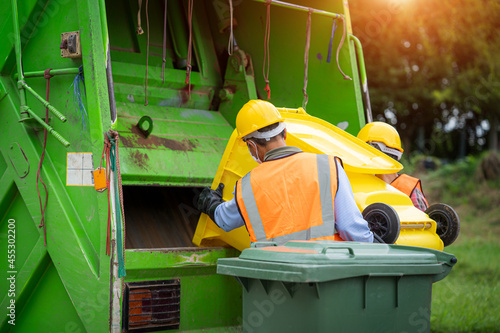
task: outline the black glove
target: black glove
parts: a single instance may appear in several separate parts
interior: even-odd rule
[[[218,187],[215,191],[208,187],[203,189],[199,196],[197,204],[197,209],[206,214],[215,222],[214,213],[215,215],[215,210],[220,204],[224,202],[222,198],[224,184],[220,183]]]

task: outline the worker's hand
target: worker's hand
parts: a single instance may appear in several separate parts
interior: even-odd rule
[[[197,204],[197,208],[202,212],[208,215],[215,223],[214,213],[215,215],[215,210],[220,204],[224,202],[222,198],[224,184],[220,183],[216,190],[213,190],[208,187],[203,189],[203,190],[200,194]]]

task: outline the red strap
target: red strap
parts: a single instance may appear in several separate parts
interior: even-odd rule
[[[343,76],[345,80],[352,80],[349,76],[344,73],[341,68],[339,62],[339,57],[340,49],[342,48],[346,35],[346,28],[347,30],[346,24],[346,20],[343,16],[339,16],[343,23],[343,33],[341,39],[341,40],[337,49],[336,58],[337,65],[338,69]]]
[[[265,89],[263,90],[267,92],[267,99],[270,100],[271,96],[271,91],[269,83],[269,77],[270,55],[269,49],[270,29],[270,14],[271,0],[267,0],[266,7],[267,5],[266,22],[265,32],[264,39],[264,49],[263,72],[263,76],[266,83]],[[266,65],[267,62],[267,67]]]
[[[271,90],[269,85],[269,81],[266,80],[266,85],[264,91],[267,92],[267,100],[270,100],[271,96]]]
[[[106,158],[106,177],[107,175],[106,182],[107,186],[108,208],[107,231],[106,246],[106,255],[110,255],[111,251],[110,250],[111,228],[111,217],[110,194],[110,143],[108,138],[106,134],[105,135],[105,142],[103,152],[103,157],[105,154]],[[101,166],[102,164],[102,158],[101,160]]]
[[[46,128],[44,128],[44,136],[42,152],[39,163],[36,176],[36,183],[37,193],[39,198],[39,202],[41,211],[41,220],[38,228],[43,228],[44,238],[44,244],[46,247],[46,235],[45,218],[44,216],[47,205],[48,199],[48,191],[46,185],[41,177],[41,170],[43,162],[46,149],[46,144],[47,140],[48,132]],[[47,81],[46,88],[46,101],[49,102],[50,88],[50,78],[54,76],[49,74],[51,69],[46,69],[44,72],[44,77]],[[38,184],[40,180],[45,190],[45,201],[43,206]],[[47,106],[46,108],[45,121],[48,125],[49,119],[49,110]]]
[[[149,26],[148,7],[148,0],[146,0],[146,6],[145,10],[146,14],[147,34],[147,47],[146,64],[145,83],[145,106],[149,105],[148,104],[147,95],[147,83],[148,79],[147,78],[148,74],[148,70],[149,50]]]
[[[191,95],[191,77],[192,63],[191,65],[192,59],[192,24],[193,4],[194,6],[193,0],[189,0],[188,3],[188,14],[189,36],[188,45],[187,62],[187,66],[185,84],[189,85],[188,86],[188,98],[190,101]]]
[[[304,98],[303,105],[302,105],[304,109],[306,108],[308,101],[307,87],[308,81],[308,69],[309,51],[310,47],[311,31],[311,23],[312,9],[309,9],[306,27],[306,41],[305,45],[304,62],[304,77],[303,94]]]
[[[167,0],[165,0],[164,7],[164,20],[163,39],[163,50],[162,48],[163,54],[162,64],[161,75],[162,82],[164,85],[165,79],[165,74],[166,54],[166,44],[167,24]]]

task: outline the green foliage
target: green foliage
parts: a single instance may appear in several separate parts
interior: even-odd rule
[[[428,175],[424,182],[426,185],[427,192],[431,192],[433,197],[440,198],[445,202],[450,202],[456,204],[462,204],[467,202],[469,193],[474,190],[476,183],[474,176],[478,163],[478,159],[470,156],[465,159],[465,160],[450,164],[445,165],[433,173]]]
[[[482,215],[495,204],[500,205],[500,179],[491,180],[486,182],[478,177],[478,168],[480,168],[481,162],[488,156],[488,152],[478,157],[470,156],[463,160],[452,164],[444,165],[434,172],[419,174],[425,187],[427,195],[432,202],[439,201],[449,203],[452,205],[470,205],[473,213]]]
[[[403,172],[407,174],[412,174],[424,172],[426,171],[425,164],[432,164],[435,168],[439,168],[442,164],[438,158],[422,154],[416,153],[411,155],[403,155],[401,162],[404,167]]]
[[[442,146],[429,151],[437,156],[447,156],[456,157],[457,143],[460,139],[469,146],[477,146],[478,135],[475,130],[483,119],[491,119],[500,117],[500,110],[497,106],[500,101],[500,33],[500,5],[499,1],[475,0],[410,0],[406,1],[384,0],[352,0],[350,4],[354,34],[359,37],[364,46],[367,73],[375,119],[391,122],[398,128],[407,151],[417,149],[416,141],[420,131],[425,130],[424,140],[432,140],[431,136],[436,130],[442,133],[450,131],[443,126],[451,121],[456,122],[455,131],[463,131],[462,137],[446,134],[437,144],[450,144],[449,138],[455,147],[449,148]],[[420,146],[419,151],[425,150]]]

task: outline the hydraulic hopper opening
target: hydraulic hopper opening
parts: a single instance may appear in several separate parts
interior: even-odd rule
[[[186,70],[188,57],[189,19],[187,12],[187,4],[181,0],[177,0],[165,2],[161,1],[150,1],[146,7],[146,2],[142,3],[135,0],[105,0],[110,46],[114,60],[123,61],[136,64],[146,65],[147,49],[149,45],[149,65],[162,67],[163,56],[165,59],[165,68]],[[192,71],[199,71],[195,55],[191,60]]]
[[[200,213],[195,207],[194,198],[201,192],[201,188],[193,187],[171,187],[129,186],[123,186],[126,238],[125,245],[126,249],[168,248],[195,247],[192,241]]]

